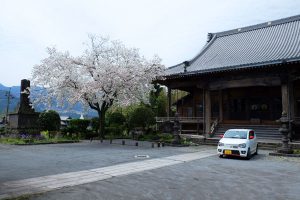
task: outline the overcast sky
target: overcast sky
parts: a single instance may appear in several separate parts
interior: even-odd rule
[[[87,41],[87,35],[91,33],[106,36],[123,41],[127,46],[139,48],[141,53],[149,58],[156,54],[162,58],[162,63],[167,67],[180,63],[193,57],[199,52],[206,41],[208,32],[218,32],[241,27],[274,20],[300,14],[300,0],[294,0],[0,0],[0,82],[6,86],[19,85],[21,79],[30,78],[32,68],[35,64],[39,64],[41,59],[47,56],[45,49],[49,46],[55,46],[60,50],[68,50],[75,55],[79,55],[83,47],[83,43]]]

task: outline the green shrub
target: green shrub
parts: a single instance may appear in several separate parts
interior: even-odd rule
[[[60,128],[60,118],[59,114],[55,111],[51,110],[47,111],[45,111],[41,113],[40,113],[38,121],[39,124],[42,129],[43,130],[54,131],[58,131]]]
[[[92,130],[98,132],[99,128],[99,118],[97,117],[95,117],[91,119],[91,122]]]
[[[80,136],[85,138],[86,136],[87,131],[88,133],[87,127],[89,126],[90,122],[90,120],[84,119],[73,119],[71,120],[70,121],[70,127],[68,127],[69,130],[71,134],[71,138],[72,137],[74,136],[72,134],[75,133],[77,138],[81,137]]]
[[[126,118],[125,117],[121,112],[117,111],[110,113],[107,115],[107,119],[106,117],[109,126],[112,125],[122,125],[126,122]]]
[[[155,124],[155,120],[153,111],[148,107],[142,105],[142,106],[139,107],[130,112],[128,116],[128,120],[129,128],[140,127],[144,128],[142,129],[149,128],[149,126]]]

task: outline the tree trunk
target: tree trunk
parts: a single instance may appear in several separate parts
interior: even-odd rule
[[[106,109],[101,110],[103,111],[98,112],[99,120],[99,135],[101,139],[104,139],[105,133],[105,117]]]

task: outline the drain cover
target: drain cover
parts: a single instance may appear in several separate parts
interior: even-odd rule
[[[147,155],[136,155],[133,157],[138,158],[149,158],[151,156]]]

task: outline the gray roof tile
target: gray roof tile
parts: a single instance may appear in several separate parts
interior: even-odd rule
[[[204,47],[196,57],[189,61],[190,65],[186,67],[186,74],[201,73],[211,71],[216,71],[230,69],[234,69],[258,66],[283,62],[281,61],[300,60],[300,15],[265,23],[218,33],[214,33],[212,38]],[[171,67],[166,70],[166,75],[184,74],[184,65],[182,62],[181,64]]]

